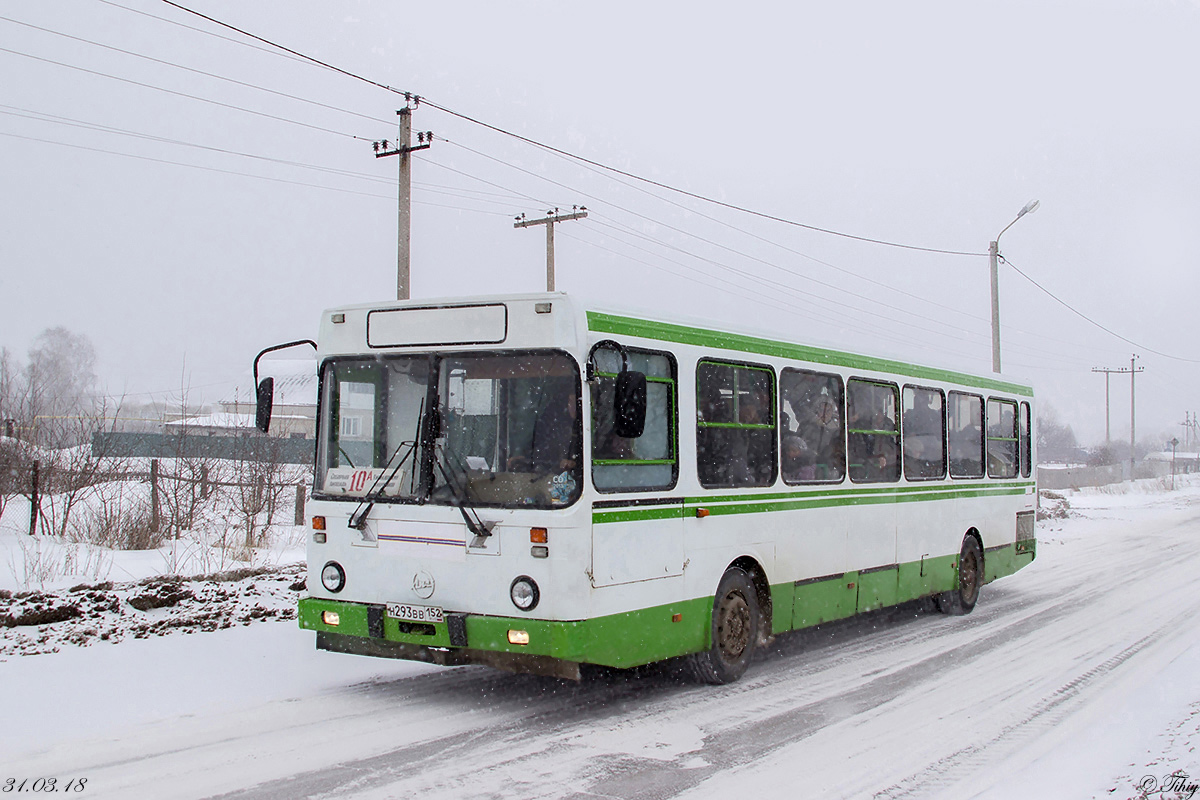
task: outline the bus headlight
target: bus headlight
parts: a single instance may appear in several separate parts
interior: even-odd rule
[[[334,593],[340,592],[344,588],[346,579],[344,569],[336,562],[330,561],[323,568],[321,572],[321,583],[329,592]]]
[[[513,580],[510,586],[510,597],[515,606],[522,611],[529,611],[536,607],[540,598],[540,594],[537,584],[532,578],[522,575]]]

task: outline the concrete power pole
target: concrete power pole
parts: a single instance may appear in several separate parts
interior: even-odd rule
[[[1131,422],[1130,443],[1131,451],[1130,455],[1131,473],[1130,472],[1131,482],[1134,478],[1134,465],[1136,460],[1135,447],[1135,381],[1136,373],[1144,371],[1144,367],[1137,368],[1135,365],[1137,357],[1135,353],[1131,357],[1130,371]]]
[[[1105,404],[1106,412],[1105,416],[1106,422],[1106,436],[1105,441],[1107,447],[1110,443],[1111,439],[1110,434],[1110,404],[1109,377],[1114,372],[1120,372],[1123,370],[1115,370],[1103,368],[1092,368],[1093,373],[1105,373]]]
[[[541,219],[531,220],[526,219],[524,214],[517,218],[513,228],[524,228],[536,225],[546,225],[546,292],[555,292],[554,239],[554,224],[558,222],[587,218],[587,208],[580,206],[573,206],[572,212],[559,214],[558,209],[547,212],[547,216]]]
[[[1131,357],[1131,363],[1129,368],[1093,368],[1092,373],[1105,373],[1106,381],[1106,444],[1110,443],[1109,410],[1109,375],[1114,374],[1129,374],[1131,381],[1131,399],[1130,464],[1130,477],[1132,481],[1134,464],[1136,459],[1134,450],[1135,444],[1135,375],[1139,372],[1144,372],[1145,368],[1136,366],[1136,354]]]
[[[373,143],[376,158],[399,155],[398,224],[398,249],[397,300],[407,300],[410,296],[411,200],[411,167],[409,153],[430,148],[433,138],[432,132],[418,132],[418,146],[411,145],[412,123],[411,113],[419,104],[421,97],[405,92],[405,100],[413,104],[397,111],[400,118],[398,139],[394,148],[389,149],[389,142],[385,140]]]

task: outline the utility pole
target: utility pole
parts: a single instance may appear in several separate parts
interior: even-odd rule
[[[536,225],[546,225],[546,292],[555,292],[554,241],[554,223],[559,222],[587,218],[587,208],[582,206],[574,206],[571,213],[559,213],[558,208],[547,212],[547,216],[541,219],[531,220],[526,219],[524,213],[515,219],[514,228],[524,228]]]
[[[1106,377],[1106,445],[1110,440],[1109,413],[1109,374],[1129,374],[1131,382],[1131,420],[1130,443],[1130,478],[1133,479],[1133,472],[1135,460],[1135,375],[1139,372],[1144,372],[1145,368],[1136,366],[1136,353],[1131,358],[1130,367],[1114,368],[1092,368],[1093,373],[1104,373]]]
[[[421,97],[405,92],[406,103],[413,104],[397,111],[400,118],[399,135],[394,148],[390,148],[387,140],[372,142],[376,158],[399,155],[398,224],[398,253],[397,300],[407,300],[410,296],[411,199],[411,167],[409,153],[430,148],[433,138],[432,131],[418,132],[418,146],[411,145],[412,123],[411,113],[419,104]]]
[[[1135,365],[1137,357],[1135,353],[1131,356],[1130,373],[1131,421],[1130,444],[1131,450],[1130,457],[1131,471],[1130,476],[1132,481],[1134,478],[1134,466],[1136,458],[1135,449],[1135,381],[1136,373],[1144,371],[1144,367],[1137,368]]]
[[[1116,370],[1104,368],[1097,368],[1091,368],[1093,373],[1105,373],[1105,397],[1106,419],[1106,437],[1105,442],[1107,447],[1110,443],[1110,405],[1109,376],[1114,372],[1122,373],[1122,370]]]

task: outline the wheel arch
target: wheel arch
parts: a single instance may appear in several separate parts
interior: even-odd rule
[[[982,573],[987,574],[984,570],[986,554],[986,550],[983,541],[982,536],[977,528],[973,526],[968,529],[964,535],[964,540],[968,537],[974,538],[978,545],[980,553],[980,568]]]
[[[730,563],[726,568],[739,568],[748,574],[754,587],[760,611],[760,626],[759,639],[760,643],[765,643],[771,635],[774,611],[770,585],[765,569],[757,559],[749,555],[742,555]]]

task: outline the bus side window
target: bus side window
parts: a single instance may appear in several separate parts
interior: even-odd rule
[[[697,366],[697,475],[703,487],[759,487],[774,484],[776,475],[776,441],[774,373],[771,367],[701,360]]]
[[[910,386],[905,386],[903,390],[903,434],[904,472],[907,480],[927,480],[944,478],[946,474],[945,451],[945,402],[941,390]]]
[[[1020,408],[1020,427],[1019,431],[1020,447],[1019,457],[1020,461],[1020,472],[1022,477],[1030,477],[1032,469],[1031,409],[1029,402],[1022,402]]]
[[[786,368],[780,372],[781,467],[783,480],[788,484],[842,481],[845,474],[843,407],[843,384],[840,376]]]
[[[849,476],[853,482],[896,482],[900,476],[900,437],[898,411],[899,392],[896,385],[862,379],[850,379],[847,388],[847,416]]]
[[[1018,475],[1018,466],[1017,404],[1013,401],[989,399],[987,405],[988,419],[987,452],[988,476],[995,478],[1012,478]]]
[[[981,478],[984,474],[983,397],[976,395],[951,391],[948,397],[948,429],[947,438],[950,475],[954,478]]]
[[[613,432],[616,377],[622,366],[621,355],[614,350],[598,349],[595,354],[596,380],[591,386],[592,412],[592,479],[597,489],[603,492],[660,490],[674,488],[678,474],[677,443],[677,401],[676,362],[671,354],[627,348],[628,369],[647,375],[647,409],[645,426],[641,436],[634,438],[619,437]]]

